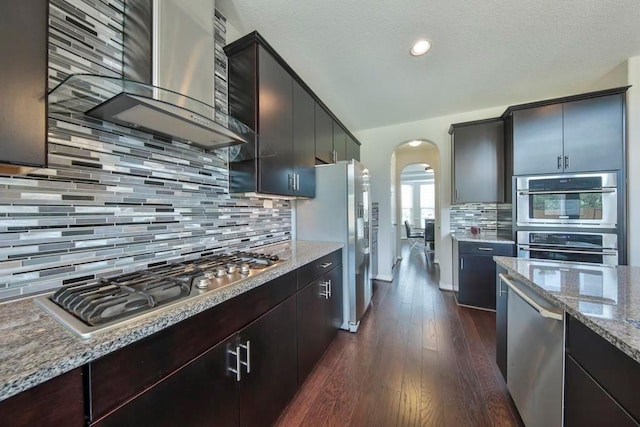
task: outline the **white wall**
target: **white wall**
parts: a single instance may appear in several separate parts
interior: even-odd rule
[[[439,149],[439,163],[441,171],[436,177],[439,187],[438,199],[439,203],[440,228],[436,230],[436,246],[439,255],[440,271],[440,288],[451,289],[452,281],[451,240],[449,233],[449,217],[451,185],[450,167],[451,161],[450,139],[448,132],[450,124],[499,116],[505,111],[506,105],[487,109],[439,117],[435,118],[360,131],[354,134],[362,142],[361,151],[361,160],[371,172],[372,201],[380,203],[378,244],[379,256],[379,276],[384,277],[392,277],[392,255],[395,251],[395,233],[392,233],[391,196],[392,184],[390,170],[392,157],[397,146],[408,141],[417,139],[433,142]]]
[[[637,222],[640,217],[640,166],[640,121],[640,55],[627,60],[628,84],[633,86],[627,91],[627,124],[628,194],[628,215],[627,222],[628,226],[627,230],[628,242],[628,265],[640,266],[640,224]]]

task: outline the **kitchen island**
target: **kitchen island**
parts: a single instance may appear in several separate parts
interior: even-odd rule
[[[496,359],[523,419],[535,419],[529,415],[550,411],[540,411],[537,404],[552,395],[550,391],[536,392],[552,378],[557,378],[557,399],[563,399],[555,405],[565,426],[598,425],[637,425],[640,418],[640,398],[636,392],[640,379],[640,268],[636,267],[501,257],[494,257],[498,271],[496,283],[498,295],[496,320],[497,332],[497,350]],[[537,316],[523,315],[527,311],[538,312]],[[537,332],[536,325],[544,325],[543,330]],[[546,359],[553,360],[557,370]],[[554,324],[553,318],[561,321]]]
[[[0,305],[0,402],[10,397],[141,340],[232,299],[284,275],[310,263],[341,248],[342,244],[294,241],[280,245],[274,249],[284,261],[270,270],[233,285],[209,293],[202,298],[186,301],[167,312],[143,318],[138,322],[96,335],[90,339],[84,340],[77,337],[54,320],[30,299],[4,303]]]

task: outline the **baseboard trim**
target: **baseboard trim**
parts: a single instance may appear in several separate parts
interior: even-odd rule
[[[447,283],[440,281],[439,284],[439,289],[449,291],[453,291],[453,287],[451,283]]]

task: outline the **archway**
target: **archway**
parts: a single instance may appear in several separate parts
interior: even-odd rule
[[[439,150],[436,144],[426,140],[415,140],[398,144],[391,157],[391,194],[392,236],[391,241],[395,243],[394,251],[396,260],[400,259],[402,240],[404,227],[403,222],[403,217],[409,216],[411,226],[419,228],[427,216],[435,219],[436,229],[440,229],[440,177]],[[403,171],[406,179],[411,179],[412,208],[402,205],[402,192]],[[420,190],[424,193],[432,192],[433,199],[427,203],[421,202]],[[433,261],[438,262],[439,256],[438,233],[436,233],[436,252]],[[426,188],[428,182],[433,186],[430,190]],[[415,206],[417,202],[420,206]]]

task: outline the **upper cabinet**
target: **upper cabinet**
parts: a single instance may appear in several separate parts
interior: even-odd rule
[[[238,152],[234,152],[230,158],[230,184],[232,192],[255,192],[277,195],[311,197],[315,196],[315,106],[313,98],[294,78],[281,59],[257,33],[253,33],[225,47],[229,60],[229,112],[253,129],[257,134],[256,139],[241,146]]]
[[[503,202],[505,198],[504,155],[504,124],[500,118],[453,124],[450,129],[452,148],[452,204],[475,202]]]
[[[349,135],[347,135],[346,142],[346,151],[347,159],[349,160],[351,159],[360,160],[360,147],[359,143],[355,142],[357,141]]]
[[[46,167],[47,161],[47,82],[48,0],[34,0],[25,2],[17,1],[1,2],[0,7],[0,26],[2,37],[0,44],[0,82],[0,126],[0,173],[23,173],[32,168]]]
[[[230,44],[224,48],[228,61],[229,85],[229,109],[231,114],[254,130],[257,135],[255,139],[230,151],[230,192],[256,192],[276,195],[310,197],[315,197],[315,165],[354,158],[359,160],[359,143],[311,90],[266,41],[257,32],[253,32]]]
[[[520,175],[617,170],[622,169],[624,162],[624,134],[625,92],[627,87],[610,90],[510,108],[506,114],[511,116],[513,149],[513,175]]]
[[[335,161],[347,160],[346,149],[346,133],[340,124],[335,121],[333,123],[333,141],[334,157]]]
[[[315,157],[322,163],[332,163],[334,158],[333,155],[333,120],[327,111],[320,105],[316,103],[315,108]]]

